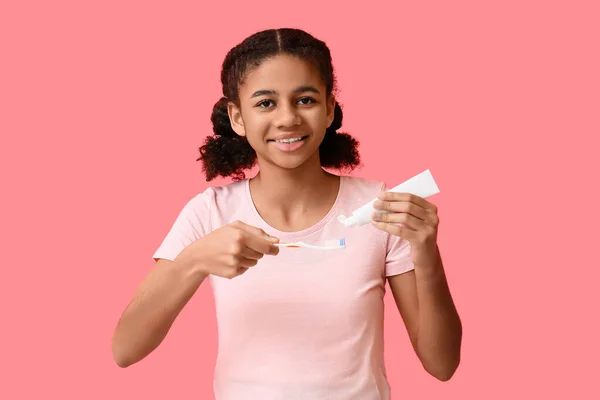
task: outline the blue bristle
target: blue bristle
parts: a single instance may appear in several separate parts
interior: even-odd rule
[[[343,239],[340,239],[340,244],[343,246],[345,246],[345,238],[341,238]]]

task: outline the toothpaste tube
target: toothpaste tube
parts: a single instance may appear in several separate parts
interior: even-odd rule
[[[440,192],[440,191],[429,169],[413,177],[388,191],[392,192],[409,193],[425,198],[431,196]],[[355,210],[350,217],[348,217],[341,215],[337,219],[347,227],[360,226],[370,223],[372,220],[372,214],[375,210],[372,204],[378,199],[376,198],[363,206]],[[378,210],[378,212],[384,212],[386,211]]]

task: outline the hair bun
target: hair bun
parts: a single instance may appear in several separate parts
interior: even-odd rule
[[[213,126],[213,132],[219,136],[230,137],[234,138],[238,136],[233,129],[232,129],[228,113],[228,105],[229,101],[226,97],[222,97],[214,106],[212,112],[211,119]]]

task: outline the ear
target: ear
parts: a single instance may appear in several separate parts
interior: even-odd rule
[[[332,95],[330,95],[327,101],[327,127],[329,128],[334,120],[335,110],[336,98]]]
[[[241,110],[232,102],[228,102],[228,113],[231,125],[234,132],[240,136],[244,137],[246,135],[243,118],[242,117]]]

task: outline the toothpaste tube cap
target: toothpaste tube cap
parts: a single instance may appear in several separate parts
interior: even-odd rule
[[[349,217],[341,216],[338,217],[338,220],[342,223],[347,227],[355,226],[359,224],[359,222],[355,215]]]

